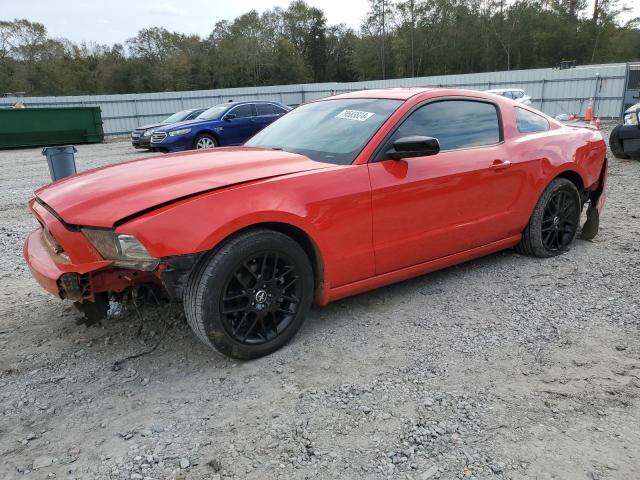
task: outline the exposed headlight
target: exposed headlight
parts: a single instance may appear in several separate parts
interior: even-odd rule
[[[169,132],[169,136],[177,136],[187,134],[191,132],[191,128],[183,128],[185,129],[181,129]]]
[[[155,129],[146,129],[148,130],[144,131],[143,136],[147,137],[152,135],[154,130]]]
[[[159,260],[150,256],[146,249],[134,236],[126,234],[117,234],[111,230],[99,229],[83,228],[82,232],[103,257],[108,260],[113,260],[113,265],[118,267],[142,270],[154,270],[159,263]]]
[[[632,112],[624,115],[624,124],[627,125],[638,125],[639,120],[640,112]]]

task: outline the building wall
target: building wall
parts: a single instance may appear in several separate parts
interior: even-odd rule
[[[587,65],[566,70],[538,69],[424,77],[345,83],[324,83],[174,92],[115,95],[89,95],[85,96],[0,98],[0,107],[11,106],[19,100],[30,107],[63,106],[101,106],[105,135],[126,135],[136,126],[157,122],[178,110],[189,108],[208,107],[221,102],[258,99],[277,101],[293,106],[338,93],[364,89],[394,87],[454,87],[478,90],[513,87],[522,88],[531,96],[535,107],[553,116],[562,113],[584,114],[588,100],[595,97],[595,115],[605,118],[620,117],[624,95],[627,64]]]

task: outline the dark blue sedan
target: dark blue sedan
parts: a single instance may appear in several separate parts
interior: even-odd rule
[[[190,109],[177,112],[165,119],[160,123],[150,124],[138,127],[132,131],[131,136],[133,148],[150,148],[150,142],[152,134],[156,128],[176,123],[194,119],[207,109],[202,108],[198,108],[196,109]]]
[[[159,151],[174,152],[195,149],[213,148],[219,146],[227,146],[240,145],[259,131],[289,111],[289,107],[275,102],[259,101],[244,101],[242,102],[231,102],[217,105],[206,110],[193,120],[179,123],[155,129],[151,138],[151,147]]]

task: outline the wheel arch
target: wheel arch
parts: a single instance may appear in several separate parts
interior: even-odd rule
[[[289,223],[281,222],[261,222],[245,227],[233,234],[238,234],[251,229],[267,229],[276,231],[288,236],[297,242],[303,249],[309,258],[314,272],[314,277],[316,284],[316,288],[321,284],[324,276],[324,267],[321,254],[319,248],[314,240],[307,232],[300,228]]]
[[[207,135],[211,136],[215,139],[218,144],[219,147],[220,145],[220,138],[216,132],[215,132],[211,129],[207,127],[197,132],[193,138],[193,143],[194,147],[199,136],[206,134]]]
[[[285,221],[277,221],[265,220],[246,225],[226,233],[210,250],[215,250],[231,238],[252,230],[263,229],[276,231],[290,237],[300,245],[307,255],[310,261],[313,270],[314,278],[314,285],[316,301],[320,304],[324,298],[325,278],[325,263],[321,250],[316,241],[311,234],[299,226]]]
[[[524,229],[529,221],[539,200],[542,196],[549,185],[555,180],[559,178],[564,178],[572,182],[576,187],[582,199],[582,195],[585,190],[584,181],[581,175],[577,171],[567,167],[566,169],[558,171],[553,175],[548,175],[548,181],[542,182],[537,186],[538,190],[532,199],[532,203],[528,204],[524,211],[527,215],[523,215],[523,220],[522,229]]]
[[[565,178],[572,182],[575,185],[579,192],[582,192],[586,188],[582,177],[577,171],[568,169],[563,171],[558,174],[548,182],[547,186],[554,180],[557,178]]]

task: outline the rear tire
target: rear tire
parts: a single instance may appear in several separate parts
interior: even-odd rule
[[[546,188],[538,201],[520,242],[516,247],[516,252],[535,257],[546,258],[558,255],[566,251],[574,239],[578,230],[582,205],[579,192],[575,185],[569,180],[565,178],[556,178]]]
[[[208,134],[201,134],[196,137],[194,144],[194,149],[198,150],[199,149],[205,149],[214,148],[218,147],[218,143],[216,139],[212,135]]]
[[[274,231],[261,229],[248,231],[231,238],[220,247],[200,260],[190,275],[185,291],[184,304],[187,321],[200,340],[208,346],[229,357],[248,360],[268,355],[286,344],[300,329],[310,308],[314,289],[314,279],[311,264],[305,252],[299,244],[288,236]]]
[[[628,159],[631,157],[623,152],[623,147],[618,134],[619,130],[621,126],[619,125],[612,130],[609,140],[609,145],[614,157],[621,159]]]

